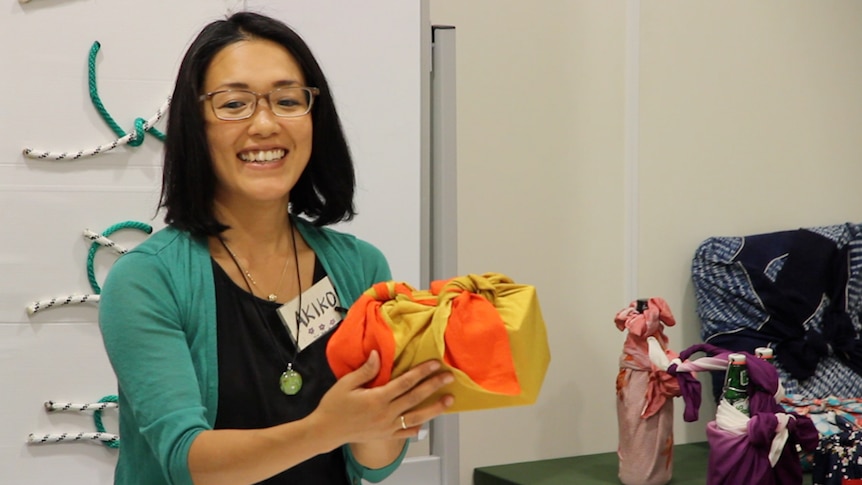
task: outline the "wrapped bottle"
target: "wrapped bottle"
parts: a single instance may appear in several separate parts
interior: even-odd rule
[[[749,381],[745,354],[733,353],[728,356],[729,361],[722,394],[721,399],[726,401],[745,416],[749,416],[749,402],[748,391]]]
[[[617,453],[619,462],[618,477],[622,485],[664,485],[671,481],[673,469],[673,397],[681,395],[678,379],[655,365],[651,358],[650,341],[654,342],[668,361],[679,356],[668,348],[668,340],[663,327],[675,325],[675,321],[666,301],[660,298],[650,298],[631,302],[629,306],[618,313],[614,320],[618,329],[627,332],[619,362],[620,368],[616,382],[618,428],[619,438]]]

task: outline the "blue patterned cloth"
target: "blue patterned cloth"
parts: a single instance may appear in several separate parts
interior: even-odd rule
[[[758,346],[774,347],[779,358],[783,344],[787,350],[776,365],[788,394],[816,397],[837,396],[862,396],[862,379],[857,362],[844,351],[835,354],[836,346],[858,343],[862,305],[862,224],[844,224],[741,237],[711,237],[698,246],[692,262],[692,275],[703,340],[726,349],[751,352]],[[818,336],[827,334],[818,344],[825,349],[813,362],[788,361],[791,341],[814,345],[812,335]],[[838,313],[845,323],[840,335],[830,335],[832,321]],[[786,296],[788,301],[784,315],[777,315],[785,306],[776,306],[776,298]],[[792,273],[800,288],[797,294],[787,275]],[[824,244],[835,252],[827,264]],[[818,248],[805,255],[806,247],[799,240]],[[804,273],[810,265],[812,273],[810,279]],[[794,366],[809,369],[805,374]],[[825,286],[821,294],[818,284]]]

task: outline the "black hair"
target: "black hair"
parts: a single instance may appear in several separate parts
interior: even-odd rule
[[[287,49],[297,61],[305,77],[307,86],[317,87],[320,91],[312,106],[312,148],[309,162],[290,193],[290,213],[303,216],[318,226],[349,220],[356,214],[354,206],[355,174],[349,150],[326,78],[308,46],[297,33],[281,21],[254,12],[240,12],[207,25],[192,42],[181,63],[170,105],[167,122],[161,195],[158,208],[166,208],[165,222],[196,236],[214,236],[228,228],[216,219],[213,205],[216,181],[206,134],[201,97],[205,75],[213,58],[225,47],[239,41],[258,38],[273,41]]]

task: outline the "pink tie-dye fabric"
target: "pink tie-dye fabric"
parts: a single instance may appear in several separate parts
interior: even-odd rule
[[[656,368],[649,359],[647,337],[654,337],[661,345],[669,359],[677,358],[677,354],[667,349],[668,340],[663,331],[664,325],[673,326],[675,321],[666,301],[660,298],[650,298],[646,309],[642,313],[637,311],[637,301],[616,315],[615,322],[618,329],[627,332],[620,361],[620,369],[616,383],[619,437],[618,453],[619,461],[619,479],[625,485],[663,485],[669,482],[672,476],[673,424],[673,397],[680,395],[680,387],[676,378]]]

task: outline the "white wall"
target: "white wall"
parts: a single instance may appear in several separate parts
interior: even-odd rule
[[[97,157],[74,161],[31,160],[21,155],[24,146],[60,152],[88,149],[117,138],[99,116],[88,97],[87,60],[93,41],[103,44],[96,60],[98,89],[106,109],[127,132],[133,128],[135,117],[149,118],[170,94],[182,53],[201,27],[240,5],[267,11],[293,25],[306,38],[328,76],[357,166],[357,216],[349,231],[378,245],[388,258],[396,278],[420,285],[420,171],[424,148],[422,106],[427,101],[430,29],[425,1],[383,0],[361,3],[338,0],[245,1],[237,0],[152,1],[34,0],[23,5],[16,0],[0,0],[0,61],[5,75],[0,77],[0,155],[0,348],[0,483],[111,483],[116,452],[92,443],[27,446],[27,434],[95,432],[91,414],[44,412],[43,403],[49,400],[89,403],[116,392],[116,383],[102,346],[95,304],[50,309],[29,316],[24,309],[35,299],[91,292],[85,266],[89,243],[81,236],[85,227],[98,232],[127,219],[161,227],[161,217],[154,215],[161,178],[161,142],[148,135],[140,147],[123,146]],[[96,279],[101,282],[117,256],[103,249],[96,256]],[[131,248],[147,236],[134,230],[111,237]],[[105,428],[117,433],[116,411],[105,412]]]
[[[431,22],[458,26],[459,273],[497,271],[537,286],[551,338],[552,361],[540,399],[534,406],[461,414],[461,483],[470,484],[474,467],[609,451],[617,447],[614,383],[623,336],[613,325],[613,315],[637,296],[664,296],[680,323],[668,333],[677,351],[700,340],[689,274],[691,257],[698,243],[710,235],[736,235],[859,220],[862,192],[855,185],[862,175],[858,134],[862,128],[862,61],[857,48],[862,42],[862,4],[853,0],[807,1],[559,0],[528,2],[513,0],[431,0]],[[703,427],[715,411],[705,403],[699,423],[683,424],[679,401],[675,434],[678,443],[704,440]]]
[[[1,483],[112,483],[116,451],[91,442],[27,446],[28,434],[95,432],[92,413],[47,413],[43,407],[45,400],[91,403],[116,392],[116,383],[100,340],[96,304],[51,309],[28,316],[24,308],[34,300],[77,293],[92,293],[86,274],[88,243],[81,234],[85,227],[99,232],[118,222],[134,220],[160,227],[160,220],[153,220],[160,178],[160,142],[150,135],[139,148],[122,147],[94,158],[75,161],[36,161],[22,156],[23,147],[55,151],[88,149],[118,138],[97,114],[87,95],[87,57],[94,40],[103,45],[96,59],[99,93],[107,110],[126,131],[133,130],[135,117],[150,118],[169,96],[181,53],[196,31],[211,18],[223,15],[231,1],[188,1],[176,16],[164,16],[165,2],[98,2],[37,0],[27,4],[4,0],[0,4],[0,58],[5,76],[0,77],[0,92],[5,93],[0,115],[0,225],[0,356],[0,471]],[[101,249],[96,257],[96,279],[101,283],[116,255]],[[147,237],[138,231],[123,231],[114,238],[128,248]],[[106,431],[117,434],[117,410],[103,413]]]

